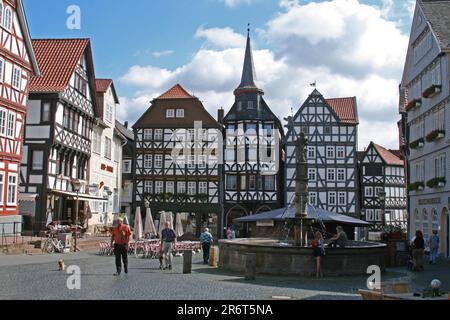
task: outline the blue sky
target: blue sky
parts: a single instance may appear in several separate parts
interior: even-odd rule
[[[289,0],[153,0],[24,0],[30,31],[33,38],[89,37],[92,41],[96,76],[114,79],[123,108],[119,115],[122,120],[134,121],[148,106],[151,99],[178,82],[201,98],[208,110],[215,116],[218,107],[229,108],[233,101],[232,91],[239,81],[243,55],[242,35],[246,34],[247,22],[251,24],[257,74],[270,105],[282,118],[293,108],[298,108],[310,89],[307,84],[317,80],[324,96],[361,96],[359,103],[362,124],[360,128],[361,146],[372,140],[387,141],[388,146],[395,147],[396,91],[401,72],[411,20],[413,0],[339,0],[321,1]],[[71,4],[81,7],[81,30],[70,30],[66,28],[67,9]],[[380,88],[389,93],[389,97],[380,102],[367,97],[380,95],[362,90],[355,83],[365,80],[366,87]],[[377,119],[377,124],[367,120],[380,113],[374,106],[387,110],[389,116]],[[380,123],[390,127],[389,135],[377,133]],[[346,47],[351,46],[350,55],[353,61],[345,61]],[[366,45],[373,36],[378,46]],[[388,48],[390,42],[401,45]],[[352,34],[361,30],[361,36]],[[302,83],[297,85],[288,81]]]

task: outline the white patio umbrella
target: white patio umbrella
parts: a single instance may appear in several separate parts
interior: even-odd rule
[[[142,220],[141,211],[140,207],[136,207],[136,212],[134,224],[134,228],[135,240],[137,241],[143,238],[143,231]]]
[[[177,237],[181,237],[184,233],[183,227],[181,219],[181,215],[180,213],[176,213],[176,233]]]
[[[47,218],[46,227],[51,223],[53,222],[52,213],[50,209],[48,212]]]
[[[147,208],[146,212],[146,216],[144,230],[144,234],[157,235],[157,232],[154,224],[153,219],[150,208]]]
[[[174,229],[174,220],[173,213],[171,212],[166,212],[166,221],[169,221],[170,225],[170,228],[173,229]]]
[[[163,210],[162,212],[160,212],[159,230],[159,235],[161,238],[162,231],[164,228],[166,220],[167,222],[166,218],[166,214]]]

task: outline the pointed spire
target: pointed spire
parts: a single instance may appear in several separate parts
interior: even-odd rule
[[[241,83],[238,88],[238,89],[245,88],[257,88],[255,82],[256,76],[253,58],[251,46],[250,33],[250,24],[248,24],[248,31],[246,48],[245,57],[242,76]]]

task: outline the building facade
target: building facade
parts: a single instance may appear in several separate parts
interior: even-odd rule
[[[450,1],[434,1],[418,0],[416,5],[402,81],[400,88],[401,97],[400,110],[405,127],[407,148],[406,153],[408,168],[408,199],[410,231],[411,235],[417,230],[422,230],[426,239],[435,230],[439,231],[441,242],[441,254],[448,258],[450,241],[449,237],[450,173],[449,167],[450,145],[449,133],[450,129],[450,64],[450,34],[447,27],[450,22]]]
[[[22,158],[24,125],[27,109],[27,103],[30,77],[40,75],[33,48],[24,12],[22,0],[2,0],[0,4],[0,125],[0,221],[1,227],[0,232],[10,233],[21,232],[22,228],[22,218],[19,214],[19,201],[18,195],[19,185],[20,163]]]
[[[224,164],[225,186],[223,204],[224,202],[224,227],[234,227],[237,237],[251,236],[251,230],[247,230],[244,226],[232,223],[234,219],[275,209],[280,208],[284,205],[284,156],[283,146],[284,132],[281,122],[271,110],[263,98],[264,92],[255,85],[255,71],[251,46],[250,36],[248,35],[241,83],[234,92],[235,102],[222,122],[225,128],[224,149]]]
[[[364,220],[373,224],[372,231],[379,231],[384,225],[396,225],[406,229],[407,225],[407,197],[405,177],[404,161],[399,150],[389,150],[377,144],[371,142],[366,151],[362,152],[359,161],[359,176],[360,206],[362,215],[364,215]],[[379,195],[381,191],[385,192],[385,199]]]
[[[135,145],[134,140],[134,135],[133,131],[129,130],[128,125],[128,121],[123,124],[116,120],[116,127],[119,132],[125,137],[127,141],[122,150],[122,179],[120,203],[120,212],[125,214],[130,220],[133,206],[133,174],[135,165],[134,156],[134,149]]]
[[[315,89],[295,115],[288,118],[286,142],[286,204],[291,205],[295,199],[296,158],[295,145],[299,135],[303,132],[308,140],[308,153],[309,203],[319,208],[330,211],[359,218],[358,197],[357,143],[358,139],[358,119],[356,98],[348,98],[326,99]]]
[[[25,131],[24,148],[21,167],[20,186],[21,192],[29,196],[34,196],[33,206],[28,206],[25,214],[30,215],[33,233],[45,229],[48,219],[59,220],[64,224],[75,223],[76,213],[82,223],[88,214],[87,201],[98,198],[89,196],[88,167],[91,154],[91,145],[92,129],[97,117],[95,81],[95,76],[90,41],[89,39],[55,39],[51,40],[33,40],[33,46],[43,76],[31,78]],[[78,196],[73,187],[73,181],[82,181]],[[76,201],[78,197],[80,207],[76,211]]]
[[[89,193],[94,196],[103,197],[107,200],[98,201],[94,200],[90,201],[91,218],[89,221],[89,226],[113,224],[114,215],[119,213],[120,209],[120,194],[122,183],[122,151],[123,145],[127,142],[125,138],[116,128],[116,116],[119,105],[119,101],[112,79],[96,79],[97,101],[97,105],[99,117],[93,127],[91,150],[91,157],[89,163]]]
[[[176,213],[181,213],[184,231],[194,233],[199,237],[202,227],[208,226],[216,238],[221,230],[222,207],[220,203],[221,169],[219,162],[220,152],[219,147],[221,132],[221,128],[217,121],[209,114],[202,104],[199,99],[188,93],[181,85],[178,84],[159,97],[153,100],[150,107],[133,126],[135,141],[134,157],[135,161],[133,202],[135,206],[141,207],[141,212],[145,212],[148,205],[155,216],[154,220],[159,220],[158,213],[162,211]]]

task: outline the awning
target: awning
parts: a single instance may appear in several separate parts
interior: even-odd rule
[[[38,197],[38,194],[23,193],[19,193],[18,198],[19,201],[34,202],[35,202],[37,197]]]
[[[93,201],[91,200],[107,202],[109,200],[102,197],[89,195],[88,194],[80,193],[77,196],[77,193],[73,192],[62,191],[58,190],[51,190],[48,192],[63,196],[68,197],[69,197],[73,200],[76,200],[78,196],[78,200],[81,201]]]

